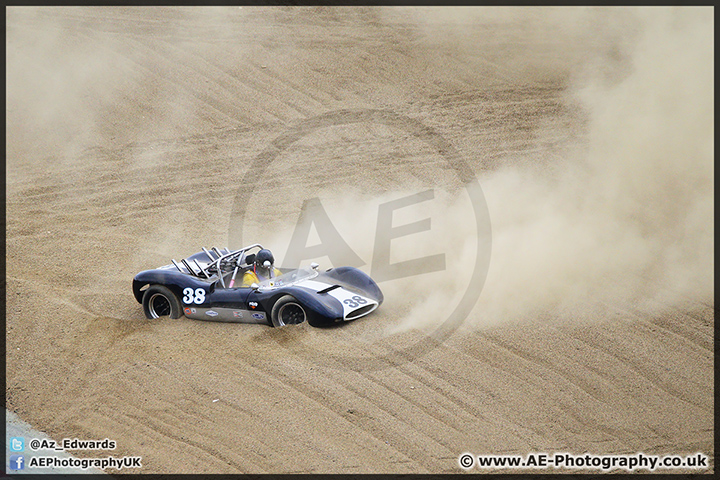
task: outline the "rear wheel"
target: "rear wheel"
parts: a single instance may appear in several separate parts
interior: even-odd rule
[[[304,308],[299,304],[295,298],[289,295],[287,295],[280,298],[275,304],[272,309],[271,316],[272,323],[274,327],[280,327],[293,324],[300,324],[306,320],[306,314]]]
[[[168,316],[174,319],[180,317],[181,312],[181,308],[179,300],[171,290],[161,285],[151,285],[145,292],[143,296],[143,307],[146,317],[150,319],[155,319],[164,316]]]

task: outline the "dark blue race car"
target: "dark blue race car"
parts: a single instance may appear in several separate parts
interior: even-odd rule
[[[339,267],[320,272],[314,262],[310,267],[297,269],[279,269],[282,275],[248,286],[235,286],[235,279],[243,277],[244,272],[252,268],[256,253],[264,248],[259,243],[234,251],[205,248],[178,263],[173,259],[172,264],[138,273],[133,280],[133,292],[138,302],[142,304],[146,316],[151,319],[166,316],[178,319],[182,314],[191,319],[264,324],[276,327],[307,322],[312,326],[321,327],[357,319],[370,313],[379,307],[383,300],[383,294],[375,282],[361,270],[351,267]]]

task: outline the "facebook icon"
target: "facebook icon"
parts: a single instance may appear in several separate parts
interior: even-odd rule
[[[9,460],[10,468],[14,470],[23,470],[24,468],[24,456],[22,455],[12,455]]]

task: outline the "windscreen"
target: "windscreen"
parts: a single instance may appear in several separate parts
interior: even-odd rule
[[[263,281],[259,283],[259,290],[265,291],[288,286],[316,277],[319,273],[317,271],[309,267],[306,267],[288,272],[276,277]]]

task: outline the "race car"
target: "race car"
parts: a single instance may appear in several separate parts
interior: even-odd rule
[[[306,322],[315,327],[328,326],[360,318],[376,310],[384,300],[383,294],[375,282],[365,273],[355,267],[337,267],[321,272],[317,263],[298,269],[278,269],[281,275],[247,286],[236,286],[236,280],[253,267],[256,255],[264,248],[259,244],[254,244],[237,250],[206,248],[178,262],[173,259],[171,264],[138,273],[133,279],[132,286],[135,299],[142,304],[146,318],[153,319],[162,317],[179,318],[181,314],[190,319],[263,324],[278,327]]]

